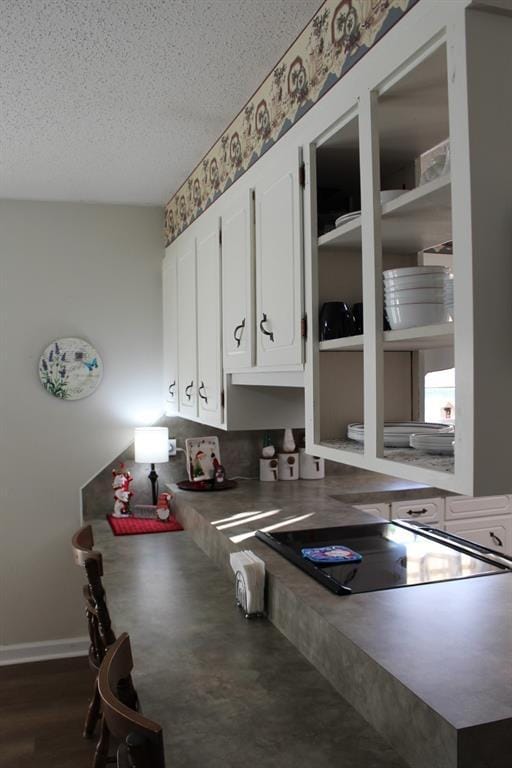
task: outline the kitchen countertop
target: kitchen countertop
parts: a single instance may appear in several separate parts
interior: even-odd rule
[[[425,753],[435,766],[488,766],[488,754],[478,757],[487,733],[495,751],[506,738],[509,749],[512,708],[512,574],[508,574],[337,597],[254,537],[256,529],[299,529],[375,522],[375,518],[351,507],[339,498],[359,503],[375,501],[375,494],[389,493],[394,500],[400,490],[411,493],[411,484],[376,475],[368,485],[367,472],[344,477],[330,476],[323,480],[267,483],[240,481],[237,489],[220,493],[176,492],[177,515],[209,555],[226,566],[230,551],[249,547],[265,561],[270,586],[269,617],[325,675],[327,670],[335,686],[357,707],[357,676],[351,679],[347,661],[354,652],[362,669],[359,686],[368,685],[382,706],[388,706],[381,690],[376,694],[377,678],[380,688],[399,683],[392,696],[402,698],[402,716],[406,716],[411,705],[425,732],[436,726],[431,735],[436,763]],[[393,724],[380,712],[371,712],[361,703],[363,715],[398,748],[407,737],[393,734]],[[339,670],[334,669],[335,657],[326,662],[325,635],[335,631],[344,659]],[[414,765],[423,765],[420,752],[412,743],[401,752]],[[421,488],[426,496],[438,496],[438,490]],[[463,749],[472,756],[459,763]],[[303,627],[297,627],[295,614],[302,618]],[[414,498],[419,498],[418,488],[413,488]],[[427,722],[429,713],[435,716],[432,723]],[[295,604],[286,606],[284,596]]]

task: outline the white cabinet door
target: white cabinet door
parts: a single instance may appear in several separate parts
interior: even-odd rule
[[[446,520],[455,520],[459,519],[508,514],[512,513],[512,498],[505,495],[500,496],[477,497],[461,496],[451,496],[446,498]]]
[[[214,221],[208,220],[208,224],[200,229],[196,240],[197,294],[197,330],[198,376],[197,380],[198,414],[201,421],[208,424],[217,425],[222,422],[221,392],[222,386],[221,306],[219,221],[215,216]]]
[[[356,508],[373,516],[379,518],[390,519],[390,505],[385,503],[375,503],[377,504],[359,505],[355,505]]]
[[[256,331],[257,366],[281,366],[303,364],[303,342],[301,334],[302,307],[301,218],[301,197],[298,179],[298,154],[290,153],[272,169],[272,177],[266,177],[256,188]]]
[[[222,305],[223,327],[223,358],[225,371],[230,372],[251,367],[254,363],[254,302],[253,297],[254,275],[254,191],[247,189],[233,201],[228,213],[222,218]]]
[[[512,554],[512,517],[497,516],[495,517],[487,517],[480,519],[462,520],[454,522],[450,522],[446,524],[446,531],[457,535],[463,538],[507,554]]]
[[[438,523],[442,524],[443,520],[444,499],[440,498],[431,498],[412,501],[405,501],[393,502],[391,505],[391,519],[401,519],[429,523]]]
[[[178,241],[180,247],[177,256],[179,333],[178,338],[179,380],[178,390],[179,394],[179,411],[184,416],[197,416],[197,337],[196,314],[196,278],[195,243],[193,238],[187,237],[182,242]]]
[[[163,389],[167,416],[179,411],[178,378],[178,313],[177,298],[178,294],[177,287],[177,261],[175,249],[171,246],[167,248],[163,266],[162,280],[163,284],[163,364],[164,374]]]

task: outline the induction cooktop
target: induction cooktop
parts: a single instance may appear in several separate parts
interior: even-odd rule
[[[361,525],[302,530],[284,531],[271,533],[256,531],[256,537],[271,547],[337,595],[344,595],[507,573],[512,572],[512,559],[498,552],[437,529],[424,526],[417,526],[401,520],[390,523],[380,522]],[[361,556],[360,562],[326,563],[311,562],[302,551],[312,549],[334,546],[348,548]]]

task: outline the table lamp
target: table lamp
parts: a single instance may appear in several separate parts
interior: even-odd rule
[[[155,469],[155,464],[168,462],[169,458],[168,437],[168,427],[140,427],[135,429],[134,448],[135,446],[135,462],[150,464],[151,470],[148,476],[152,487],[152,501],[153,505],[157,505],[158,493],[158,475]]]

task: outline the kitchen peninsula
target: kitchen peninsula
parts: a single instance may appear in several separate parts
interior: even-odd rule
[[[253,532],[260,529],[293,530],[375,522],[375,518],[341,501],[345,489],[352,502],[366,491],[355,474],[351,480],[329,477],[322,481],[271,484],[241,481],[237,490],[221,494],[188,494],[176,491],[176,515],[201,548],[218,564],[229,572],[229,552],[242,548],[251,549],[266,562],[268,616],[273,623],[414,768],[481,768],[500,765],[501,756],[512,752],[512,672],[509,662],[512,651],[512,574],[337,597],[256,539]],[[433,488],[391,489],[376,477],[374,487],[367,487],[366,500],[375,492],[382,501],[386,492],[395,499],[399,493],[433,496]]]

